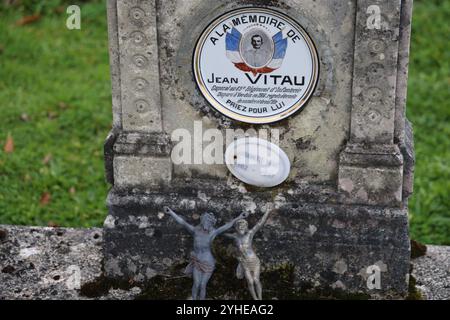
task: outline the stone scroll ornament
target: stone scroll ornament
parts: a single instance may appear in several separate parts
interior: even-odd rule
[[[232,228],[235,223],[236,222],[247,217],[247,213],[242,213],[236,218],[222,226],[216,229],[214,227],[216,220],[215,216],[211,213],[207,212],[203,213],[200,218],[200,224],[196,226],[193,226],[188,223],[181,217],[168,207],[164,207],[164,212],[169,215],[178,223],[188,230],[193,235],[194,239],[193,251],[191,253],[190,262],[186,268],[185,273],[193,276],[192,299],[195,300],[204,300],[206,297],[206,286],[215,268],[215,260],[211,249],[212,243],[217,236]]]
[[[273,206],[268,206],[263,216],[259,221],[252,229],[248,229],[248,222],[244,219],[240,219],[235,222],[235,227],[236,233],[232,234],[224,234],[229,238],[233,239],[237,248],[237,259],[239,263],[236,270],[236,275],[239,280],[245,278],[247,281],[249,291],[254,300],[262,300],[262,286],[260,280],[260,275],[261,263],[253,248],[253,240],[254,236],[264,225],[273,209]]]

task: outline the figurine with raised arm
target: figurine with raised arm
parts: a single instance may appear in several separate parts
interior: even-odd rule
[[[201,215],[199,225],[193,226],[188,223],[181,217],[168,207],[164,207],[164,212],[172,216],[175,221],[187,229],[194,236],[194,243],[193,250],[190,257],[190,262],[185,271],[185,273],[193,276],[192,299],[195,300],[204,300],[206,296],[206,286],[215,268],[215,260],[212,254],[211,248],[213,240],[219,235],[231,228],[235,222],[246,217],[247,216],[244,212],[236,218],[215,230],[214,227],[216,219],[212,213],[206,212]]]
[[[237,247],[237,258],[239,262],[236,271],[236,275],[238,279],[246,278],[248,284],[248,288],[254,300],[262,300],[262,288],[260,280],[260,260],[254,251],[252,243],[255,233],[262,228],[267,220],[273,206],[268,206],[265,213],[261,219],[252,229],[248,230],[248,223],[245,219],[240,219],[235,222],[235,227],[236,233],[232,234],[226,234],[226,236],[234,240]]]

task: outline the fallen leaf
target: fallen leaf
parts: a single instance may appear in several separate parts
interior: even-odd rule
[[[28,122],[29,121],[29,117],[28,114],[24,113],[22,113],[20,117],[21,120],[25,122]]]
[[[9,133],[8,136],[4,146],[4,152],[6,153],[10,153],[14,152],[14,142],[13,138]]]
[[[57,7],[56,7],[54,11],[55,11],[55,13],[61,14],[65,12],[66,10],[65,6],[59,6]]]
[[[68,105],[67,104],[63,102],[59,102],[58,106],[59,106],[60,109],[64,110],[68,108]]]
[[[9,7],[16,7],[20,5],[21,4],[21,0],[4,0],[3,3],[4,1],[4,6]]]
[[[52,159],[52,154],[47,154],[42,161],[43,164],[45,165],[49,163]]]
[[[37,14],[36,15],[26,16],[18,20],[16,23],[17,26],[21,26],[33,23],[37,21],[41,18],[41,15]]]
[[[58,113],[53,111],[48,111],[47,114],[48,119],[52,120],[58,117]]]
[[[49,192],[44,192],[41,196],[40,201],[40,205],[43,206],[44,206],[50,203],[51,199],[51,196]]]
[[[74,194],[76,193],[76,189],[73,187],[72,186],[69,190],[69,193],[73,195]]]
[[[57,222],[50,221],[47,223],[48,227],[56,228],[60,227],[59,224],[55,223]]]

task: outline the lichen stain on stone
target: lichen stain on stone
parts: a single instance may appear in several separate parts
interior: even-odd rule
[[[314,225],[309,225],[308,228],[310,235],[311,236],[313,236],[317,230],[317,227]]]
[[[181,300],[190,299],[192,279],[182,273],[188,262],[172,265],[164,275],[156,274],[144,283],[125,278],[115,279],[108,278],[104,275],[82,286],[80,295],[92,298],[107,295],[110,289],[130,290],[135,287],[139,287],[142,291],[135,296],[135,300],[159,300],[176,299]],[[308,299],[369,299],[370,295],[363,293],[349,293],[344,290],[343,286],[338,283],[333,286],[317,289],[311,283],[296,281],[295,272],[296,268],[294,264],[287,262],[268,267],[263,263],[263,269],[261,273],[261,280],[263,287],[263,298],[267,300],[274,299],[286,300],[293,299],[297,300]],[[251,297],[247,289],[246,279],[237,279],[235,272],[238,263],[234,254],[234,247],[229,244],[227,240],[217,239],[213,246],[213,251],[216,258],[216,268],[207,288],[207,299],[237,299],[250,300]]]
[[[229,247],[218,243],[213,246],[214,254],[216,258],[216,269],[210,280],[207,290],[207,295],[209,299],[252,299],[248,292],[246,281],[238,279],[235,274],[236,268],[238,263]],[[188,299],[191,291],[192,279],[186,276],[177,276],[185,266],[185,263],[181,266],[177,266],[178,273],[172,269],[174,277],[164,277],[160,275],[153,278],[145,285],[142,292],[136,299]],[[280,299],[293,297],[294,266],[286,264],[262,272],[261,277],[264,299],[271,299],[275,298]]]
[[[20,250],[19,255],[22,259],[26,259],[34,255],[37,255],[41,253],[41,251],[36,247],[32,247],[30,248],[24,248]]]
[[[295,140],[295,145],[298,150],[303,150],[301,151],[308,150],[316,150],[317,148],[317,146],[313,145],[311,140],[306,139],[306,137],[303,137]]]
[[[334,272],[340,274],[344,274],[346,272],[348,268],[346,263],[345,260],[341,259],[337,261],[334,266],[333,269]]]

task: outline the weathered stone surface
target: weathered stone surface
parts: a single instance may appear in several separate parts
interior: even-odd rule
[[[122,126],[124,130],[131,131],[156,132],[162,131],[161,104],[159,85],[159,63],[157,42],[155,1],[151,0],[117,1],[118,48],[120,53],[120,74],[122,106],[121,110],[122,118]]]
[[[117,28],[118,23],[117,16],[117,12],[116,1],[107,1],[107,10],[108,30],[110,66],[112,97],[113,123],[113,130],[120,130],[122,127],[122,112],[120,73],[120,65],[119,42]]]
[[[408,78],[409,55],[410,47],[411,28],[413,5],[413,0],[403,0],[401,10],[400,31],[398,53],[398,67],[396,90],[395,132],[394,139],[401,142],[405,140],[405,127],[407,122],[406,117],[407,84]]]
[[[400,24],[401,0],[395,0],[385,1],[357,0],[357,7],[354,66],[353,79],[351,125],[351,141],[357,143],[367,143],[392,144],[394,136],[398,51]],[[375,18],[377,14],[381,15],[379,22],[374,19],[370,20],[370,14]]]
[[[163,183],[167,183],[171,180],[172,164],[169,158],[165,158],[145,156],[120,156],[116,155],[113,162],[114,166],[114,181],[116,186],[120,188],[128,187],[133,188],[141,185],[148,186],[157,185]]]
[[[338,182],[339,191],[345,196],[346,202],[351,203],[384,206],[400,207],[403,203],[403,157],[398,147],[392,144],[384,145],[372,145],[369,147],[359,144],[348,144],[346,148],[340,157],[339,177]]]
[[[105,140],[104,145],[104,158],[105,176],[106,180],[109,184],[114,185],[114,168],[113,164],[114,156],[114,145],[117,138],[117,128],[116,130],[112,129]]]
[[[450,247],[442,246],[435,246],[427,245],[427,250],[426,255],[412,260],[413,266],[413,270],[412,274],[416,280],[416,286],[420,291],[424,299],[435,300],[450,300]]]
[[[356,18],[355,43],[350,140],[340,156],[338,187],[346,195],[348,203],[366,204],[398,207],[405,206],[408,196],[412,193],[413,143],[412,134],[405,138],[405,131],[412,128],[405,128],[406,118],[405,114],[406,98],[407,67],[409,59],[409,47],[412,1],[377,1],[359,0]],[[380,20],[374,20],[378,13],[382,15]]]
[[[135,284],[129,285],[129,289],[113,289],[102,276],[102,230],[97,228],[89,229],[75,229],[9,226],[0,225],[0,300],[13,299],[129,299],[152,297],[144,288],[140,288]],[[427,255],[413,260],[413,275],[416,280],[417,287],[421,292],[423,298],[445,300],[450,299],[450,248],[441,246],[428,246]],[[349,272],[349,260],[330,256],[330,273],[321,275],[337,279],[342,277]],[[275,295],[276,293],[267,290],[271,288],[270,282],[275,280],[282,281],[284,285],[289,285],[290,278],[281,280],[276,275],[283,270],[285,275],[291,274],[289,267],[273,272],[269,271],[263,259],[265,271],[263,275],[263,284],[267,289],[264,295]],[[68,279],[73,275],[74,266],[80,268],[80,276],[82,290],[67,284],[72,282]],[[179,288],[189,287],[191,279],[187,278],[180,278],[176,280],[183,285],[177,289],[178,293],[172,293],[184,299],[188,298],[188,294]],[[234,267],[228,271],[227,283],[242,287],[240,294],[245,294],[245,283],[233,278]],[[227,272],[223,265],[226,260],[221,260],[217,266],[220,272]],[[213,277],[211,285],[219,289],[222,284]],[[345,282],[337,280],[333,283],[335,288],[342,287]],[[346,298],[364,298],[364,295],[350,295]],[[257,248],[260,249],[264,240],[259,237]],[[153,287],[157,286],[160,278],[154,277]],[[308,228],[313,234],[314,228]],[[175,285],[169,281],[169,285]],[[307,269],[307,265],[302,268]],[[85,296],[90,293],[90,297]]]
[[[403,198],[405,201],[412,195],[414,187],[414,179],[415,157],[414,138],[412,125],[407,119],[406,122],[404,135],[403,142],[399,145],[402,152],[404,161],[403,182]]]
[[[0,240],[0,300],[9,299],[88,299],[80,295],[80,287],[100,277],[102,273],[102,229],[95,228],[91,229],[80,229],[4,226],[0,225],[0,231],[5,231],[6,237]],[[136,293],[136,289],[131,292],[126,292],[122,290],[112,290],[102,298],[109,299],[129,299]]]
[[[130,186],[147,184],[152,185],[162,181],[169,182],[172,176],[172,166],[168,157],[170,150],[170,140],[163,130],[161,104],[158,45],[157,35],[156,2],[152,0],[134,1],[108,1],[108,9],[111,74],[113,94],[113,129],[105,144],[105,165],[107,176],[107,181],[122,186]],[[148,171],[145,175],[142,170]]]
[[[112,191],[107,199],[110,213],[105,223],[105,271],[109,276],[119,279],[130,279],[136,282],[144,282],[160,275],[180,276],[180,271],[188,262],[192,239],[168,217],[162,211],[162,205],[168,205],[181,214],[191,223],[197,224],[200,214],[207,210],[214,212],[219,220],[218,225],[226,222],[244,209],[253,211],[250,220],[255,220],[261,215],[260,209],[266,202],[274,202],[278,209],[255,239],[255,245],[265,266],[265,271],[271,271],[281,278],[286,266],[290,267],[293,290],[321,291],[339,281],[339,286],[348,293],[393,296],[404,296],[407,291],[407,275],[409,271],[409,248],[407,210],[401,209],[385,209],[366,206],[349,206],[331,203],[338,200],[338,196],[330,188],[306,186],[302,189],[288,189],[277,194],[254,190],[250,193],[237,189],[225,192],[228,188],[217,181],[175,181],[174,186],[169,189],[130,192]],[[386,289],[372,291],[367,289],[365,282],[367,277],[366,268],[377,263],[383,265],[382,282]],[[225,266],[229,273],[236,267],[230,252],[231,243],[219,239],[215,248],[218,257],[232,262]],[[287,298],[282,288],[286,283],[274,281],[271,291],[279,292],[280,296],[273,294],[273,298]],[[346,263],[346,271],[341,273],[333,271],[337,262]],[[221,285],[226,286],[226,280],[216,276]],[[191,189],[190,185],[203,186]],[[210,289],[210,295],[214,295],[214,289]],[[185,287],[186,295],[190,287]]]
[[[160,157],[169,157],[171,150],[171,144],[170,139],[168,135],[164,133],[153,134],[147,134],[136,132],[123,132],[118,135],[117,139],[114,144],[114,154],[119,155],[146,155]]]

